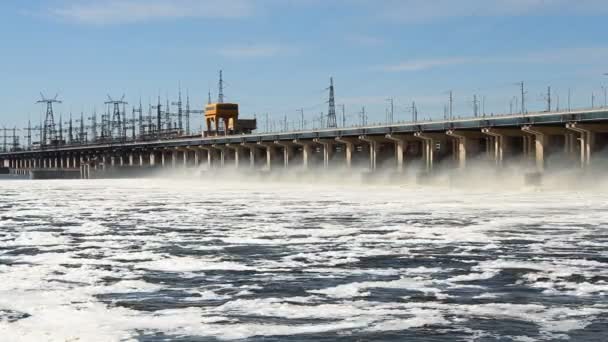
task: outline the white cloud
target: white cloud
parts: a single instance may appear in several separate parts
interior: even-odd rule
[[[252,44],[248,45],[235,45],[227,46],[218,50],[218,53],[222,56],[230,58],[258,58],[273,57],[283,55],[293,54],[296,51],[290,47],[277,44]]]
[[[474,61],[472,58],[462,57],[452,57],[450,58],[442,58],[420,59],[410,60],[404,61],[400,63],[378,67],[377,69],[384,71],[393,72],[405,72],[420,71],[440,67],[471,63]]]
[[[370,35],[362,34],[350,34],[345,37],[346,41],[357,45],[369,47],[384,45],[387,42],[382,38]]]
[[[375,1],[370,1],[370,5],[377,7],[381,3],[380,12],[382,17],[389,18],[397,21],[418,23],[433,20],[454,17],[516,16],[529,15],[549,15],[559,13],[579,13],[596,14],[608,12],[608,1],[601,0],[476,0],[386,0],[381,2]]]
[[[100,25],[130,23],[142,22],[151,20],[160,19],[199,18],[218,19],[237,18],[249,16],[253,11],[253,3],[249,0],[232,0],[228,1],[216,0],[112,0],[78,1],[71,0],[61,6],[48,9],[50,14],[61,19],[87,24]]]
[[[373,69],[388,72],[413,72],[427,70],[442,67],[448,67],[460,65],[477,64],[551,64],[560,64],[603,63],[608,57],[608,47],[576,47],[572,48],[549,49],[541,51],[525,53],[519,55],[503,56],[455,57],[434,58],[406,60],[399,63],[380,66]]]

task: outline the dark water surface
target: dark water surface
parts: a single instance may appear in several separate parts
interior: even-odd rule
[[[546,192],[467,192],[434,188],[407,189],[394,187],[212,184],[150,180],[120,181],[4,181],[0,184],[0,340],[5,341],[170,341],[246,340],[251,341],[533,341],[542,340],[605,341],[608,337],[608,201],[603,194]]]

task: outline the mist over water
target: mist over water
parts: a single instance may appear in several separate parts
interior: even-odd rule
[[[548,340],[598,341],[608,334],[608,206],[603,179],[594,176],[591,187],[576,170],[550,173],[539,188],[523,186],[522,172],[479,169],[457,184],[448,172],[441,173],[425,186],[416,185],[416,173],[410,169],[405,179],[391,183],[393,175],[388,171],[371,178],[337,170],[320,176],[278,173],[248,176],[245,182],[229,171],[203,172],[203,178],[163,179],[64,181],[0,181],[0,336],[7,341],[167,341],[205,341],[228,340],[269,341],[435,341],[478,340],[525,341]]]

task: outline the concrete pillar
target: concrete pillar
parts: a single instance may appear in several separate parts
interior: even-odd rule
[[[188,151],[189,150],[186,149],[182,150],[183,162],[183,167],[186,168],[188,167]]]
[[[528,148],[533,142],[535,153],[534,151],[535,162],[536,168],[538,172],[544,172],[545,168],[545,150],[547,145],[548,135],[544,133],[537,129],[535,129],[531,126],[527,125],[522,127],[523,131],[531,135],[532,136],[529,137],[533,139],[528,139]]]
[[[133,152],[130,152],[129,155],[129,166],[132,166],[130,167],[134,166],[134,157]]]
[[[171,153],[171,166],[172,168],[176,168],[177,167],[178,151],[179,150],[173,150]]]
[[[156,165],[156,156],[154,152],[155,151],[150,151],[149,159],[149,163],[152,167]]]
[[[430,173],[433,169],[434,163],[434,152],[435,142],[434,137],[430,135],[422,132],[417,132],[413,134],[417,138],[423,140],[423,158],[425,165],[425,170]]]
[[[336,142],[346,145],[345,146],[345,159],[346,167],[348,168],[352,168],[352,160],[355,147],[355,141],[358,139],[354,138],[337,137],[335,138]]]
[[[455,156],[458,163],[458,169],[466,169],[467,153],[467,137],[452,130],[447,130],[446,134],[454,138],[456,143],[455,145]]]
[[[233,144],[228,144],[227,143],[226,148],[233,151],[234,153],[234,166],[237,170],[241,165],[241,164],[243,157],[243,153],[244,147],[240,144],[237,145]]]
[[[142,167],[144,166],[144,155],[143,151],[141,152],[139,152],[139,166]]]
[[[282,148],[283,156],[284,168],[288,168],[293,155],[293,142],[275,141],[275,144],[281,147]]]
[[[569,123],[565,126],[568,130],[573,131],[579,133],[579,140],[580,162],[581,167],[586,168],[591,165],[591,157],[595,143],[595,132],[591,125],[583,125],[576,123]]]
[[[395,134],[388,134],[384,137],[390,141],[394,142],[395,146],[395,155],[396,167],[398,172],[402,172],[404,165],[404,154],[407,149],[408,141],[414,137],[412,136],[401,135]]]
[[[312,147],[313,143],[310,141],[305,141],[297,140],[297,139],[292,142],[296,145],[302,146],[302,166],[304,169],[308,169],[310,165],[310,159],[312,155]]]
[[[266,169],[271,171],[272,167],[272,162],[274,158],[275,154],[275,148],[273,143],[258,142],[258,145],[264,147],[266,152]]]
[[[160,152],[161,166],[164,168],[166,165],[166,156],[164,150],[160,150]]]
[[[333,156],[333,149],[335,142],[335,141],[323,139],[313,139],[314,142],[323,146],[323,159],[324,163],[323,165],[325,169],[328,169],[330,165],[330,162]]]
[[[249,166],[252,170],[253,169],[255,168],[256,160],[256,149],[260,148],[257,144],[241,142],[241,146],[247,149],[248,149],[249,161]]]
[[[213,151],[219,154],[219,158],[218,159],[219,163],[219,167],[222,168],[225,166],[226,155],[226,151],[227,147],[224,145],[217,144],[213,144],[212,147]]]
[[[377,156],[379,148],[379,146],[378,139],[374,137],[362,136],[360,136],[359,139],[369,144],[369,165],[370,171],[375,171],[377,167]]]

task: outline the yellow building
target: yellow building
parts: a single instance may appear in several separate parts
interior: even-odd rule
[[[256,129],[256,119],[243,120],[239,120],[239,108],[238,104],[232,103],[211,103],[206,106],[205,111],[205,118],[207,130],[204,134],[206,136],[229,135],[233,134],[250,133]]]

